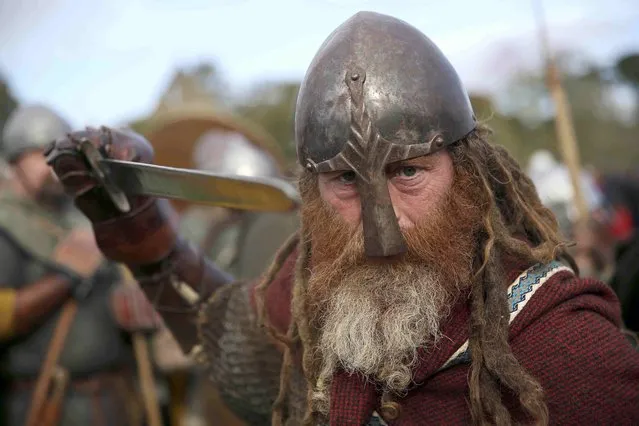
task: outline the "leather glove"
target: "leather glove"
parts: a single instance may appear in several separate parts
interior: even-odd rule
[[[144,196],[129,197],[130,211],[122,214],[116,207],[80,149],[82,139],[86,139],[106,158],[148,163],[152,163],[154,153],[152,147],[144,137],[130,130],[117,130],[103,127],[99,129],[87,128],[86,130],[73,132],[53,142],[46,150],[47,162],[51,166],[63,185],[67,193],[74,198],[75,204],[92,222],[97,244],[107,258],[132,266],[154,264],[166,258],[174,247],[177,237],[174,221],[170,220],[175,214],[167,201]]]

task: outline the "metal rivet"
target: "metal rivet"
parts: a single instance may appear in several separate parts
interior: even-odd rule
[[[380,409],[380,413],[382,417],[385,421],[393,421],[398,419],[401,413],[401,407],[399,403],[393,401],[389,401],[382,404]]]
[[[444,144],[444,140],[442,136],[437,136],[434,143],[436,148],[441,148]]]
[[[308,171],[313,172],[315,171],[315,166],[311,160],[307,160],[305,167]]]
[[[358,73],[355,73],[351,75],[351,79],[354,81],[357,81],[359,78],[360,77]]]

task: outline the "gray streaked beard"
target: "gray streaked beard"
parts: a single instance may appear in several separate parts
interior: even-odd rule
[[[383,386],[384,390],[402,394],[412,382],[412,367],[416,364],[419,347],[432,347],[441,339],[440,322],[448,315],[452,300],[458,292],[459,283],[445,283],[440,275],[424,264],[400,263],[401,264],[360,265],[349,268],[339,281],[325,302],[319,318],[319,329],[318,351],[321,358],[321,363],[318,386],[314,395],[315,404],[321,412],[327,412],[329,384],[334,373],[339,366],[349,373],[359,373]],[[314,269],[309,281],[309,288],[318,280],[334,279],[336,271],[329,263]]]

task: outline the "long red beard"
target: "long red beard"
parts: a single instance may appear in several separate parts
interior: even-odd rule
[[[400,391],[410,384],[412,366],[416,358],[418,348],[434,344],[440,336],[440,323],[457,297],[470,283],[476,244],[476,232],[481,222],[481,214],[469,191],[467,184],[458,179],[440,207],[436,208],[415,227],[404,232],[409,251],[399,259],[389,261],[368,259],[364,253],[363,234],[361,228],[353,229],[329,206],[322,200],[315,184],[302,187],[303,204],[302,220],[311,244],[311,273],[304,302],[310,326],[319,331],[316,348],[322,357],[320,378],[328,380],[336,368],[341,367],[349,371],[357,371],[383,383],[389,389]]]

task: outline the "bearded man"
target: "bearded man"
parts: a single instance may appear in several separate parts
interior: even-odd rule
[[[106,129],[75,132],[51,145],[48,160],[78,205],[93,222],[97,240],[105,255],[129,265],[184,350],[198,354],[230,405],[251,424],[262,424],[272,415],[272,424],[380,425],[553,423],[558,424],[631,424],[639,421],[639,356],[620,332],[619,303],[606,284],[577,276],[551,212],[542,206],[533,184],[506,151],[489,143],[489,132],[476,123],[466,92],[450,62],[428,38],[405,22],[383,15],[362,11],[341,25],[324,42],[309,68],[299,93],[295,120],[299,162],[304,168],[299,180],[302,229],[283,246],[262,282],[234,282],[179,237],[167,218],[168,203],[144,197],[132,198],[132,212],[121,215],[111,204],[77,149],[79,141],[89,140],[110,158],[152,162],[152,149],[139,135]],[[194,308],[182,300],[178,288],[185,284],[200,292],[200,301]]]

